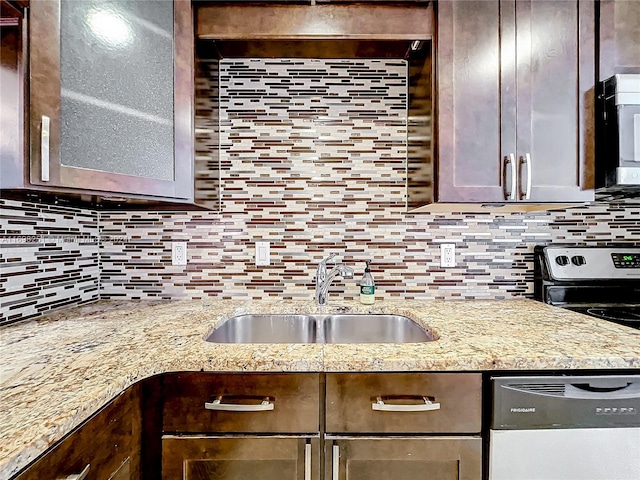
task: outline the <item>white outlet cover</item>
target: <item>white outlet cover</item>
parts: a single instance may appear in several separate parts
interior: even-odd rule
[[[455,254],[455,244],[440,244],[440,267],[456,267]]]
[[[187,265],[187,242],[172,242],[172,265],[177,266]]]
[[[255,262],[256,266],[266,266],[270,265],[270,242],[255,242]]]

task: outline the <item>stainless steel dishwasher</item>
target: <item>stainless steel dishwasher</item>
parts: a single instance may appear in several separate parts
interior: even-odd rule
[[[493,403],[489,450],[489,480],[640,480],[640,375],[604,376],[564,376],[492,377]]]

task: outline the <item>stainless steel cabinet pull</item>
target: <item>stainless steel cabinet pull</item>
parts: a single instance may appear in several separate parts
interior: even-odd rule
[[[41,181],[49,181],[50,179],[50,117],[42,115],[41,120]]]
[[[311,480],[311,455],[312,453],[311,448],[311,444],[306,442],[305,447],[305,468],[304,479],[307,480]]]
[[[510,190],[506,191],[506,184],[505,187],[505,198],[509,200],[515,200],[516,198],[517,168],[515,162],[515,155],[511,152],[505,159],[505,184],[506,180],[507,169],[510,169],[511,175],[511,179]]]
[[[332,480],[338,480],[339,478],[339,460],[340,454],[339,445],[334,444],[333,446],[332,453]]]
[[[65,479],[59,479],[62,480],[83,480],[88,475],[90,468],[90,464],[87,464],[85,467],[79,474],[73,474],[63,478]]]
[[[526,153],[524,157],[522,157],[522,163],[526,165],[527,169],[526,191],[522,194],[522,198],[526,199],[526,200],[530,199],[531,190],[532,184],[532,166],[530,154]]]
[[[372,404],[372,410],[396,412],[416,412],[438,410],[440,409],[440,403],[434,403],[427,397],[419,397],[424,403],[412,405],[404,404],[395,404],[385,403],[379,395],[376,402]]]
[[[222,403],[223,396],[217,396],[214,401],[205,403],[205,409],[211,410],[222,411],[249,412],[265,411],[274,410],[274,403],[270,402],[269,397],[265,397],[260,404],[234,404]]]

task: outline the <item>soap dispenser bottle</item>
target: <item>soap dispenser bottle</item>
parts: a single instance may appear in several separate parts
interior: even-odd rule
[[[375,301],[375,284],[372,276],[370,272],[370,260],[366,260],[366,265],[365,272],[360,282],[360,303],[367,305],[372,305]]]

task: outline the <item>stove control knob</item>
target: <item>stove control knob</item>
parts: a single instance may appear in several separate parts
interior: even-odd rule
[[[564,266],[568,264],[569,263],[569,259],[568,257],[564,255],[560,255],[555,258],[556,263],[561,266]]]
[[[586,264],[586,259],[582,256],[573,256],[571,259],[572,263],[577,266],[580,266]]]

